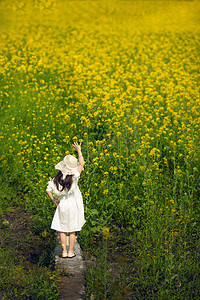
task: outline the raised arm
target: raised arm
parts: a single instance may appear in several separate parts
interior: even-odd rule
[[[79,167],[78,165],[77,171],[81,174],[82,171],[84,166],[84,161],[83,156],[81,150],[81,142],[79,146],[77,142],[76,141],[73,145],[76,150],[78,153]]]

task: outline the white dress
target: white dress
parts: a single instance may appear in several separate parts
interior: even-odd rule
[[[73,182],[71,187],[69,191],[66,189],[61,192],[57,190],[56,186],[51,178],[49,182],[46,190],[52,192],[55,196],[60,202],[56,209],[51,225],[51,229],[61,232],[69,232],[80,231],[85,222],[84,213],[84,209],[82,195],[79,189],[78,185],[78,181],[80,177],[80,172],[76,171],[73,177]],[[61,189],[61,186],[58,187]]]

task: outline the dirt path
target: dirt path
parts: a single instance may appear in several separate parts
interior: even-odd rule
[[[79,243],[77,241],[75,242],[74,251],[76,253],[76,257],[72,258],[73,259],[65,258],[63,259],[61,256],[62,251],[62,247],[61,247],[59,235],[57,233],[56,237],[55,258],[55,263],[58,267],[60,269],[65,271],[67,276],[63,276],[59,283],[60,296],[59,298],[60,300],[64,300],[68,299],[71,300],[75,300],[84,299],[85,292],[83,283],[83,279],[84,263],[82,258],[82,254]],[[67,242],[67,247],[68,245],[68,240]]]

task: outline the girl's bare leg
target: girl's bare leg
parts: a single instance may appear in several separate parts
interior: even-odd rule
[[[65,232],[60,232],[60,238],[63,251],[64,252],[68,253],[67,252],[66,244],[67,240],[67,237]]]
[[[70,232],[69,235],[69,251],[72,255],[74,253],[73,250],[76,238],[75,232]]]

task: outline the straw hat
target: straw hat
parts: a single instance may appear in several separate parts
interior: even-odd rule
[[[55,168],[61,171],[63,175],[63,178],[64,180],[67,175],[74,175],[77,168],[79,164],[77,158],[72,155],[66,155],[63,160],[56,165]]]

